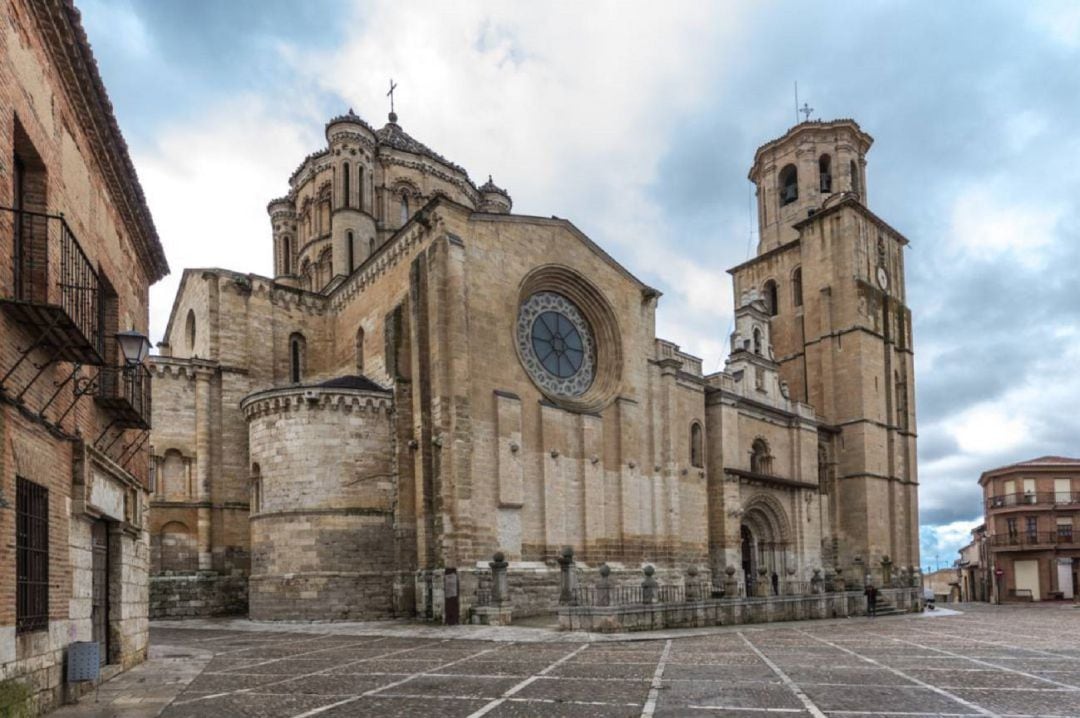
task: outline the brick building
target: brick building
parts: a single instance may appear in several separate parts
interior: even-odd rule
[[[1080,571],[1080,459],[1047,456],[986,471],[978,480],[983,489],[986,512],[986,536],[992,568],[991,588],[994,601],[1027,600],[1044,600],[1052,598],[1072,598],[1077,594]]]
[[[513,214],[510,195],[490,180],[479,186],[459,167],[408,135],[394,116],[378,130],[351,112],[326,124],[326,146],[304,159],[290,178],[288,195],[269,203],[273,278],[216,269],[186,269],[153,370],[156,486],[152,512],[153,612],[181,616],[242,607],[246,598],[254,618],[339,618],[441,615],[443,571],[457,569],[465,606],[493,551],[506,553],[516,614],[547,609],[555,599],[558,552],[569,544],[585,567],[607,562],[616,576],[638,581],[641,561],[654,562],[662,574],[696,564],[706,577],[733,570],[741,583],[809,580],[816,568],[837,571],[851,582],[918,564],[912,347],[902,254],[907,241],[866,207],[865,158],[872,140],[851,120],[802,123],[757,151],[749,178],[757,185],[761,239],[757,256],[733,269],[736,321],[726,370],[705,375],[701,360],[654,334],[659,293],[634,277],[566,219]]]
[[[984,522],[971,531],[972,542],[960,549],[960,557],[957,563],[959,574],[961,601],[989,601],[991,595],[990,584],[993,579],[992,563],[990,559],[986,527]]]
[[[148,286],[168,272],[168,265],[75,7],[67,0],[12,0],[0,4],[0,104],[5,110],[0,126],[0,374],[0,685],[9,682],[5,696],[27,692],[33,710],[45,710],[64,699],[64,661],[71,642],[97,642],[106,675],[143,660],[147,644],[147,534],[144,516],[148,503],[149,372],[133,357],[130,365],[116,335],[131,330],[146,335],[148,318]]]

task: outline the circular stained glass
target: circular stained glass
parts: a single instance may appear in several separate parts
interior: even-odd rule
[[[563,296],[550,292],[540,292],[529,297],[520,309],[517,326],[518,349],[526,369],[537,384],[548,393],[566,396],[578,396],[588,390],[594,378],[594,342],[587,323],[578,308]]]

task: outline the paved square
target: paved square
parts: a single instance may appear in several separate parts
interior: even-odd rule
[[[210,652],[203,669],[161,714],[165,718],[253,716],[291,718],[357,716],[521,717],[532,716],[809,716],[834,718],[952,716],[1080,716],[1080,609],[1059,604],[1019,606],[964,605],[960,614],[741,626],[655,640],[579,640],[568,634],[531,635],[520,641],[465,640],[389,623],[385,635],[342,635],[335,625],[231,630],[155,626],[151,638],[175,654],[182,650]]]

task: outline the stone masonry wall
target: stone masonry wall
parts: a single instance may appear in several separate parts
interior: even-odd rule
[[[223,576],[211,573],[200,573],[195,575],[155,576],[150,579],[150,619],[185,618],[201,616],[241,615],[247,613],[247,578],[240,576]]]
[[[249,421],[251,461],[259,466],[257,500],[251,519],[252,543],[252,571],[249,586],[252,619],[342,619],[385,618],[393,615],[396,547],[393,520],[395,458],[390,395],[381,392],[297,387],[266,392],[247,398],[242,407]]]

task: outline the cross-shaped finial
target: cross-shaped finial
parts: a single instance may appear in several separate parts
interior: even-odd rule
[[[387,95],[390,99],[391,108],[390,111],[391,115],[395,115],[394,106],[394,99],[393,94],[398,85],[391,78]]]
[[[808,103],[804,102],[803,107],[799,109],[800,113],[804,114],[805,118],[804,122],[805,121],[809,121],[810,116],[814,109],[809,106]]]

